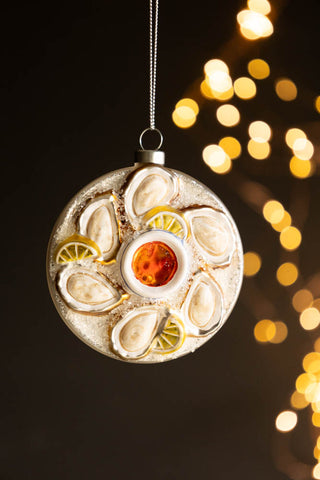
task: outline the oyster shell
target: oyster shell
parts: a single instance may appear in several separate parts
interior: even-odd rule
[[[147,354],[158,332],[160,321],[161,323],[161,315],[159,310],[152,307],[141,307],[130,312],[116,324],[112,331],[111,339],[114,350],[121,356],[124,358],[133,359],[141,358]]]
[[[218,328],[221,324],[223,313],[223,298],[217,285],[210,276],[202,272],[196,275],[182,307],[187,332],[195,336],[203,336],[208,335]]]
[[[125,204],[126,210],[131,220],[144,214],[155,206],[162,205],[169,203],[177,193],[177,180],[175,175],[166,169],[156,166],[150,166],[138,170],[134,175],[127,188],[125,194]]]
[[[128,295],[121,296],[120,292],[113,287],[102,275],[91,270],[77,266],[69,268],[64,268],[60,273],[57,280],[57,286],[61,296],[68,306],[77,311],[83,313],[101,314],[119,305]]]
[[[79,217],[79,227],[81,235],[88,237],[96,243],[99,247],[104,260],[108,260],[114,256],[119,246],[119,232],[117,220],[115,214],[114,206],[111,194],[110,196],[92,200]]]
[[[186,212],[185,215],[190,225],[191,235],[201,254],[211,263],[218,265],[225,265],[231,262],[230,261],[235,247],[235,237],[230,223],[226,215],[213,209],[208,207],[193,209]]]

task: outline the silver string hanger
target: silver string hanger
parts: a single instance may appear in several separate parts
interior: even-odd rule
[[[160,131],[155,126],[156,89],[157,65],[158,37],[158,29],[159,7],[159,0],[149,0],[149,127],[142,132],[139,139],[140,146],[144,151],[143,138],[146,133],[150,131],[157,132],[160,138],[158,147],[154,150],[158,150],[161,146],[163,141],[163,137]]]

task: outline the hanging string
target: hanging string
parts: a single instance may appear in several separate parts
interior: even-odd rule
[[[157,132],[160,138],[159,143],[156,149],[157,150],[161,147],[163,139],[161,132],[155,127],[155,116],[156,94],[157,61],[158,39],[158,28],[159,6],[159,0],[149,0],[149,127],[142,132],[139,140],[141,148],[144,150],[143,141],[144,134],[151,131]]]
[[[149,5],[149,48],[150,56],[149,60],[150,70],[149,69],[150,77],[150,88],[149,109],[150,129],[155,130],[155,111],[156,89],[157,58],[158,29],[158,20],[159,4],[159,0],[155,0],[155,8],[153,8],[153,0],[150,0]]]

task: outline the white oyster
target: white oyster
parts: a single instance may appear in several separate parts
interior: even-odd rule
[[[158,332],[161,316],[159,310],[152,307],[142,307],[132,311],[118,322],[113,329],[111,339],[114,349],[122,358],[135,359],[140,358],[147,354]]]
[[[177,193],[177,180],[174,174],[163,168],[156,166],[149,166],[139,170],[135,173],[128,186],[125,193],[125,202],[126,210],[131,220],[144,214],[151,209],[159,205],[164,205],[169,203]]]
[[[89,238],[95,242],[99,246],[104,260],[109,260],[114,256],[119,246],[119,233],[117,221],[115,214],[112,196],[92,200],[79,217],[79,227],[81,235]]]
[[[101,314],[119,305],[124,298],[107,280],[98,273],[92,271],[78,266],[63,269],[60,273],[57,280],[57,287],[64,301],[73,309],[79,312],[84,313]]]
[[[222,296],[218,287],[211,277],[205,273],[201,272],[194,279],[186,298],[182,308],[187,332],[195,336],[204,336],[210,334],[221,325],[223,313],[223,301]]]
[[[201,254],[211,263],[218,265],[225,265],[231,262],[230,261],[235,247],[235,239],[231,224],[226,215],[209,207],[203,207],[205,208],[192,209],[186,212],[185,215],[190,225],[191,235],[196,245],[199,249]]]

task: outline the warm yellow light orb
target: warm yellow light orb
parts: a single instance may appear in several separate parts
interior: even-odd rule
[[[234,93],[233,85],[230,89],[224,92],[222,92],[212,91],[215,99],[222,102],[229,100],[233,97]]]
[[[271,200],[266,202],[263,208],[263,215],[266,220],[271,223],[275,223],[279,222],[283,219],[285,210],[281,203],[275,200]]]
[[[240,114],[238,109],[234,106],[230,104],[226,104],[221,106],[217,109],[216,114],[218,121],[223,125],[228,127],[232,127],[238,124],[240,120]]]
[[[204,69],[205,74],[209,77],[214,73],[218,71],[223,72],[229,74],[229,69],[226,63],[223,61],[219,59],[211,59],[205,64]]]
[[[236,79],[234,83],[234,90],[237,96],[240,98],[245,100],[253,98],[256,94],[257,89],[255,84],[254,81],[247,77],[241,77],[237,79]]]
[[[284,215],[281,221],[280,222],[272,223],[271,225],[274,230],[278,232],[280,232],[285,228],[291,225],[291,220],[292,222],[291,215],[286,211],[284,211]]]
[[[276,429],[282,432],[288,432],[294,429],[297,423],[298,418],[296,413],[288,410],[289,411],[284,411],[279,414],[276,419]]]
[[[244,255],[244,275],[248,277],[250,277],[256,275],[259,271],[261,267],[261,259],[260,255],[255,252],[251,251],[250,252],[246,252]]]
[[[275,336],[276,332],[276,327],[273,321],[266,319],[260,321],[255,325],[254,332],[255,339],[259,342],[265,343],[270,341]]]
[[[299,289],[294,295],[292,299],[292,304],[295,310],[300,313],[306,308],[307,308],[312,305],[313,300],[313,296],[311,292],[309,290],[305,289]]]
[[[293,146],[296,140],[302,138],[307,138],[305,133],[303,130],[296,128],[290,128],[286,133],[285,140],[287,144],[290,148],[293,148]]]
[[[297,96],[297,92],[298,94],[297,88],[293,81],[289,79],[285,78],[278,80],[275,85],[275,89],[278,96],[281,100],[286,101],[293,101]]]
[[[263,143],[267,142],[270,140],[272,132],[270,127],[266,122],[262,121],[253,121],[249,126],[249,135],[254,142]]]
[[[307,139],[301,138],[300,139],[296,139],[293,145],[293,151],[296,157],[300,159],[301,160],[310,160],[312,157],[314,153],[314,148],[313,144]]]
[[[273,323],[275,323],[276,331],[274,337],[269,341],[274,344],[279,344],[283,342],[287,337],[288,333],[288,329],[285,323],[281,321],[277,321]]]
[[[200,85],[200,89],[201,93],[205,98],[210,99],[214,99],[215,97],[211,89],[206,80],[203,80]]]
[[[268,0],[248,0],[247,4],[249,9],[257,12],[264,15],[268,15],[271,11],[271,6]]]
[[[306,330],[312,330],[316,328],[320,325],[320,313],[317,309],[313,307],[310,307],[303,310],[300,315],[300,323],[302,327]]]
[[[218,71],[214,72],[209,76],[207,82],[208,80],[209,85],[213,92],[222,93],[228,92],[232,87],[232,82],[231,78],[228,73],[221,71]]]
[[[291,174],[297,178],[304,179],[304,178],[308,178],[313,172],[313,166],[310,160],[302,160],[298,158],[295,156],[293,156],[290,161],[289,166]]]
[[[306,373],[300,374],[296,381],[296,388],[299,393],[305,394],[305,393],[309,387],[316,383],[316,379],[315,375],[310,374]]]
[[[219,146],[221,146],[226,153],[231,159],[235,159],[239,157],[241,153],[241,145],[239,141],[236,138],[232,137],[223,137],[219,142]]]
[[[293,284],[297,280],[299,272],[298,271],[297,266],[290,262],[286,262],[281,265],[280,266],[277,271],[276,276],[279,283],[284,286],[289,286]]]
[[[257,142],[251,139],[248,143],[248,144],[247,148],[249,153],[254,159],[259,160],[264,160],[269,157],[271,150],[270,144],[267,142]]]
[[[314,350],[318,352],[320,352],[320,337],[318,337],[314,343]]]
[[[184,128],[185,129],[190,127],[193,126],[196,121],[196,116],[193,109],[187,106],[181,106],[174,110],[174,111],[172,115],[173,122],[180,128]]]
[[[218,145],[213,144],[205,147],[202,153],[203,159],[207,165],[211,168],[221,166],[225,161],[226,154],[224,150]]]
[[[312,418],[312,422],[314,426],[319,427],[320,427],[320,413],[315,413],[317,412],[313,413]]]
[[[316,110],[320,113],[320,96],[318,96],[315,100],[315,106]]]
[[[176,104],[175,109],[177,109],[180,107],[187,107],[192,109],[195,115],[198,115],[199,111],[199,107],[196,101],[190,98],[183,98]]]
[[[258,58],[259,59],[254,59],[249,62],[248,65],[248,71],[251,76],[256,79],[261,80],[267,78],[270,74],[270,68],[267,62],[263,60]]]
[[[282,230],[280,234],[280,242],[283,248],[290,251],[297,249],[300,246],[302,238],[300,231],[295,227],[291,226],[289,226]]]
[[[313,473],[313,478],[317,480],[319,480],[320,478],[320,463],[319,463],[313,468],[312,475]]]
[[[312,374],[318,374],[320,371],[320,353],[318,352],[311,352],[306,355],[305,356],[303,360],[303,367],[306,372]],[[320,316],[319,312],[317,312],[319,315]]]
[[[273,26],[270,20],[265,16],[260,13],[250,10],[242,10],[237,16],[237,20],[240,25],[241,32],[246,38],[250,40],[254,40],[260,37],[266,37],[270,36],[273,32]]]
[[[232,168],[232,164],[231,160],[229,156],[225,154],[225,158],[223,163],[220,165],[215,166],[211,166],[212,171],[213,171],[218,174],[225,174],[229,173]]]
[[[305,398],[304,394],[300,393],[297,391],[295,391],[292,395],[290,401],[292,407],[298,410],[303,409],[309,405],[309,403]]]
[[[315,459],[319,461],[320,453],[320,451],[317,446],[316,446],[313,451],[313,456],[314,454]]]

